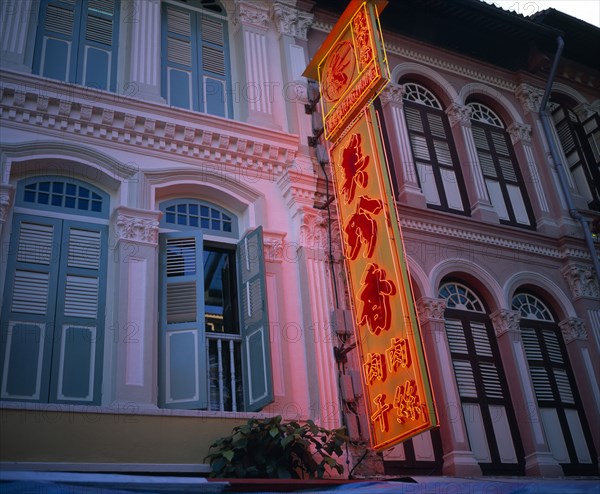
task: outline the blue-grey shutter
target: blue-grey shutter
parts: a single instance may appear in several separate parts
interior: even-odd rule
[[[45,0],[41,2],[34,56],[33,68],[35,72],[45,77],[74,83],[76,79],[76,66],[79,38],[73,34],[80,32],[80,15],[81,3],[74,0]]]
[[[85,9],[82,16],[82,28],[80,34],[77,82],[93,88],[105,90],[115,90],[117,61],[118,15],[119,9],[118,0],[88,0],[84,5]]]
[[[226,88],[229,71],[227,60],[228,41],[225,21],[201,14],[199,18],[200,28],[200,63],[201,71],[199,75],[202,79],[201,84],[201,100],[204,104],[202,110],[206,113],[223,117],[227,117],[227,93]]]
[[[162,28],[162,92],[169,105],[187,109],[198,109],[197,94],[197,47],[195,42],[196,34],[193,20],[196,16],[192,11],[179,9],[163,3]]]
[[[208,399],[203,298],[204,288],[204,281],[202,255],[202,231],[195,231],[160,234],[160,304],[159,401],[160,407],[196,409],[207,407]]]
[[[245,407],[246,411],[257,411],[273,401],[272,374],[271,363],[265,276],[262,234],[262,226],[246,235],[238,245],[237,252],[238,277],[239,283],[238,291],[241,329],[243,339],[242,358],[244,373],[244,383]]]
[[[57,291],[61,296],[57,298],[50,401],[60,403],[101,404],[102,364],[104,341],[108,226],[64,220],[62,234],[62,249],[60,263],[60,270]]]
[[[33,401],[48,402],[50,376],[50,362],[52,355],[52,342],[54,338],[54,326],[55,306],[57,293],[56,286],[58,275],[62,233],[62,221],[57,219],[15,214],[10,244],[2,313],[0,318],[1,340],[0,371],[1,375],[0,398],[4,400]]]

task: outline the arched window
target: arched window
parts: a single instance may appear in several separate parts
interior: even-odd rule
[[[501,118],[489,107],[478,102],[471,102],[467,105],[471,110],[471,127],[479,160],[491,202],[502,223],[517,226],[534,228],[534,219],[532,209],[509,135]]]
[[[439,289],[439,297],[446,300],[446,309],[444,315],[445,327],[461,403],[464,420],[472,451],[484,474],[518,474],[523,472],[523,452],[509,393],[494,332],[484,303],[470,287],[457,281],[446,281]]]
[[[565,166],[569,168],[578,192],[587,200],[589,209],[600,211],[600,115],[594,113],[586,118],[580,119],[576,112],[567,104],[551,101],[549,105],[554,123],[563,152],[566,158]]]
[[[192,0],[186,1],[164,0],[162,12],[162,92],[169,105],[224,117],[232,117],[231,95],[229,45],[226,12],[217,0]]]
[[[217,411],[257,411],[273,399],[272,390],[262,237],[262,228],[255,229],[239,240],[237,215],[214,204],[193,199],[177,199],[161,203],[160,208],[163,213],[160,238],[160,344],[159,363],[161,374],[159,384],[159,405],[168,408],[206,409]]]
[[[460,167],[449,124],[440,102],[433,93],[423,86],[413,82],[406,82],[404,86],[404,110],[414,162],[420,186],[425,196],[428,207],[451,212],[468,214],[468,204],[464,182]]]
[[[528,292],[517,292],[512,301],[512,309],[521,313],[520,328],[523,343],[546,437],[553,456],[561,465],[565,474],[596,474],[597,470],[592,459],[596,458],[590,432],[585,417],[561,332],[550,309],[542,299]]]
[[[115,91],[116,81],[118,34],[120,0],[41,0],[33,62],[33,72],[53,79],[80,84],[97,89]]]
[[[25,178],[18,183],[13,217],[9,258],[0,321],[2,339],[0,354],[0,399],[5,400],[81,404],[100,404],[101,396],[108,233],[109,195],[89,184],[63,176]]]

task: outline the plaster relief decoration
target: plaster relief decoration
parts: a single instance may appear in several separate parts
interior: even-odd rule
[[[259,1],[245,2],[247,1],[236,2],[236,11],[233,22],[235,26],[242,25],[250,25],[261,28],[267,28],[269,21],[269,13],[267,8]]]
[[[307,40],[307,32],[313,21],[314,15],[307,12],[303,12],[292,6],[279,2],[274,2],[272,9],[272,14],[279,34],[284,35],[288,35],[303,40]]]
[[[531,132],[532,130],[530,125],[513,122],[507,129],[507,131],[511,137],[511,141],[513,145],[520,142],[523,142],[523,144],[531,144]]]
[[[444,299],[422,297],[417,304],[417,309],[419,320],[422,322],[433,320],[444,320],[444,312],[446,308],[446,300]]]
[[[519,324],[521,317],[520,312],[504,309],[499,309],[490,315],[496,337],[498,338],[507,332],[514,332],[519,334]]]
[[[573,298],[583,297],[600,298],[600,290],[596,279],[593,272],[593,268],[574,264],[569,264],[562,269],[561,272],[569,285]]]
[[[578,318],[573,317],[565,320],[559,323],[559,326],[561,330],[565,343],[570,343],[571,341],[578,340],[584,341],[587,340],[587,332],[583,320]]]
[[[525,115],[535,112],[539,112],[541,101],[543,94],[542,90],[524,83],[516,87],[515,95],[517,99],[522,105]]]
[[[382,91],[380,94],[380,98],[383,106],[384,105],[391,103],[396,105],[402,108],[404,94],[405,92],[404,85],[389,83]]]
[[[5,223],[9,212],[13,202],[14,194],[14,187],[10,185],[0,185],[0,225]]]
[[[456,103],[452,103],[446,110],[450,125],[453,127],[457,124],[463,127],[471,127],[471,113],[472,111],[470,107],[462,105]]]
[[[153,245],[157,245],[159,227],[158,214],[154,212],[149,212],[127,208],[121,208],[116,211],[115,233],[118,240],[124,240],[145,243]]]

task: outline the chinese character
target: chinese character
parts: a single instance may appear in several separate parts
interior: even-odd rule
[[[362,245],[366,246],[366,251],[363,256],[369,259],[372,255],[377,241],[377,223],[371,216],[379,213],[382,209],[383,205],[381,201],[377,199],[373,199],[366,196],[360,196],[355,213],[350,216],[344,227],[344,231],[346,235],[347,247],[347,257],[351,260],[355,260],[358,256]]]
[[[419,402],[420,400],[417,391],[415,380],[407,380],[403,386],[397,386],[393,402],[393,405],[397,413],[397,421],[403,425],[408,420],[414,421],[418,419],[423,410]]]
[[[356,37],[356,44],[359,49],[359,57],[361,69],[372,60],[373,56],[370,40],[370,30],[365,9],[361,9],[354,18],[353,23],[354,33]]]
[[[368,353],[368,359],[363,366],[364,367],[365,375],[366,382],[370,385],[376,379],[383,382],[386,378],[386,374],[385,357],[383,354],[375,353]]]
[[[377,406],[377,410],[371,416],[372,423],[379,421],[381,432],[386,432],[388,429],[388,422],[386,414],[388,410],[393,406],[385,402],[385,394],[378,394],[373,401]]]
[[[400,367],[407,368],[412,364],[408,339],[392,338],[391,341],[391,346],[387,348],[385,353],[387,358],[388,365],[390,372],[395,372]]]
[[[362,304],[357,324],[366,324],[373,335],[378,335],[384,330],[388,330],[391,325],[391,312],[389,296],[396,294],[396,288],[393,282],[386,279],[386,272],[375,264],[369,263],[361,281],[362,287],[357,297]]]
[[[357,185],[362,187],[366,187],[368,180],[368,174],[364,171],[368,166],[371,157],[363,155],[362,144],[362,138],[360,134],[356,133],[350,137],[348,145],[342,151],[342,158],[341,169],[343,177],[341,189],[341,193],[345,198],[346,204],[351,203],[354,199]]]

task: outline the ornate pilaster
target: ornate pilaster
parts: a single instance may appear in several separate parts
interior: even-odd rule
[[[307,40],[307,32],[313,21],[314,15],[300,10],[292,6],[277,0],[273,5],[271,11],[279,35],[285,35],[305,41]]]
[[[588,339],[586,330],[584,322],[581,318],[572,317],[562,321],[558,323],[561,330],[564,340],[566,344],[570,343],[571,341],[578,340],[584,341]]]
[[[324,252],[328,245],[327,228],[327,221],[324,212],[316,209],[306,207],[301,209],[302,219],[300,227],[300,234],[299,243],[301,247],[313,249],[320,252]]]
[[[504,309],[499,309],[490,315],[494,329],[495,334],[497,338],[508,332],[512,332],[519,333],[519,324],[521,317],[520,312]]]
[[[269,18],[269,12],[268,7],[259,1],[252,1],[242,0],[236,2],[236,8],[233,20],[233,26],[238,27],[242,25],[252,26],[264,29],[268,28]]]
[[[381,92],[379,96],[381,102],[384,107],[389,104],[393,104],[401,108],[403,107],[403,97],[405,93],[404,85],[389,83]]]
[[[458,124],[463,127],[471,127],[471,115],[472,111],[470,107],[462,105],[455,103],[451,103],[445,111],[448,117],[450,125],[453,127]]]
[[[154,246],[158,244],[158,239],[159,221],[160,213],[147,211],[124,207],[120,207],[115,213],[115,235],[119,241],[124,240],[124,241],[149,244]]]
[[[572,297],[575,299],[581,297],[600,298],[600,291],[592,266],[583,266],[575,264],[569,264],[561,269],[561,273],[568,283],[571,290]]]
[[[539,113],[541,101],[543,94],[542,90],[529,85],[525,83],[521,83],[515,90],[515,96],[522,106],[525,114],[526,115],[530,113]]]
[[[434,320],[439,321],[443,321],[444,317],[444,312],[446,308],[446,300],[433,298],[423,297],[417,302],[416,307],[419,319],[422,322]]]
[[[600,115],[600,103],[598,101],[592,104],[583,103],[577,106],[574,110],[582,122],[591,117],[595,114]]]
[[[507,131],[511,137],[512,144],[514,145],[520,142],[524,144],[531,145],[531,135],[532,129],[530,125],[513,122],[507,129]]]
[[[9,212],[12,206],[14,198],[15,188],[11,185],[8,184],[4,185],[0,185],[0,233],[2,227],[6,221]]]
[[[263,231],[263,246],[264,258],[266,262],[278,263],[282,263],[287,256],[285,251],[287,246],[285,242],[286,232],[279,232]]]

